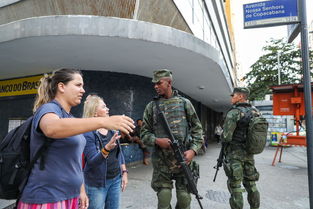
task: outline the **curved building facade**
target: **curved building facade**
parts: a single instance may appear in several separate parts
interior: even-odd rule
[[[110,109],[111,114],[126,114],[135,119],[141,118],[145,106],[155,95],[151,81],[152,72],[157,69],[168,68],[173,72],[174,82],[174,87],[192,101],[203,124],[207,138],[212,138],[216,121],[229,106],[229,95],[236,83],[235,72],[235,62],[231,39],[229,35],[224,8],[224,1],[186,0],[101,0],[97,1],[81,0],[5,0],[0,3],[0,122],[0,136],[4,136],[8,130],[30,115],[39,75],[49,72],[62,67],[77,68],[83,70],[86,93],[95,92],[103,96]],[[75,116],[80,117],[82,110],[82,104],[73,110]]]

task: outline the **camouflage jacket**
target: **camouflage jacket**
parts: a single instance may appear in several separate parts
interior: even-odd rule
[[[167,120],[174,136],[182,145],[185,145],[186,149],[193,149],[197,154],[203,143],[202,130],[202,126],[193,106],[189,100],[183,97],[179,96],[175,90],[172,97],[168,99],[162,98],[159,99],[159,104],[160,108],[165,114]],[[156,138],[169,138],[165,132],[165,130],[162,125],[158,120],[156,105],[155,101],[151,101],[146,107],[144,113],[143,120],[143,124],[140,135],[143,143],[149,146],[155,147],[155,142]],[[164,153],[167,151],[163,150],[162,151],[164,155],[158,155],[158,157],[163,158],[173,158]],[[156,146],[155,153],[162,150]],[[171,152],[173,151],[167,150]]]

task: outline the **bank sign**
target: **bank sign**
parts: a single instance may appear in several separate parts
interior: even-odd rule
[[[42,76],[43,75],[38,75],[40,76],[36,76],[21,78],[8,80],[4,80],[0,81],[0,97],[14,96],[21,95],[35,94],[37,93],[37,89],[39,85],[39,81]]]
[[[298,11],[298,0],[272,0],[270,1],[266,1],[247,4],[243,4],[244,18],[244,28],[248,28],[265,27],[281,25],[297,23],[299,22]]]

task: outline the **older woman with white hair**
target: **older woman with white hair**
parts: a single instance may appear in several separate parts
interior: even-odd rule
[[[84,171],[86,192],[90,200],[89,209],[118,209],[120,200],[120,191],[124,191],[126,188],[128,180],[128,172],[126,168],[125,161],[119,141],[120,136],[117,131],[110,130],[103,128],[98,129],[84,134],[86,141],[86,145],[84,151],[85,166]],[[84,105],[84,110],[83,117],[89,118],[90,117],[109,117],[109,109],[104,102],[102,98],[96,95],[88,95]]]

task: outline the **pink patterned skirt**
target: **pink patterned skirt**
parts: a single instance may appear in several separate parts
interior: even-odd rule
[[[17,209],[78,209],[79,207],[79,199],[78,197],[76,198],[70,199],[57,202],[53,203],[38,204],[34,204],[24,203],[20,201],[19,201]]]

